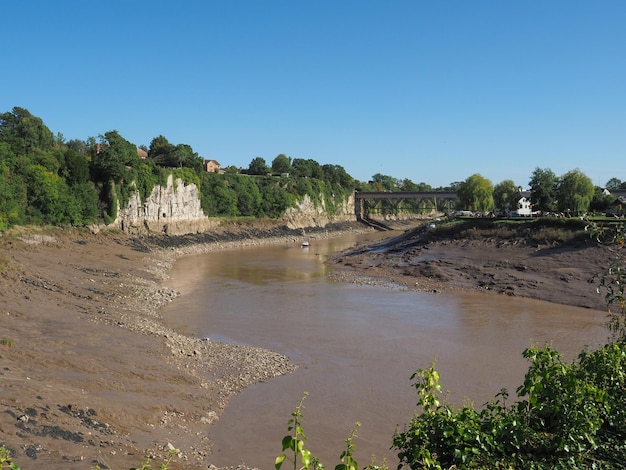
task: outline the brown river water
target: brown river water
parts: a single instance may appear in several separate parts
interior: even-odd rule
[[[375,234],[311,241],[311,246],[303,249],[298,243],[239,248],[181,258],[174,266],[165,284],[184,294],[163,312],[169,325],[181,332],[218,341],[265,347],[287,355],[300,366],[296,372],[249,388],[233,399],[218,423],[207,431],[214,445],[212,464],[228,467],[242,463],[265,470],[273,469],[274,458],[281,453],[281,439],[287,432],[287,422],[304,392],[308,392],[303,411],[307,446],[329,469],[338,464],[345,440],[357,421],[361,423],[355,440],[357,461],[363,466],[375,455],[379,464],[384,456],[391,469],[398,463],[390,447],[393,433],[409,422],[415,409],[416,395],[409,378],[417,368],[426,368],[435,360],[444,390],[449,390],[449,401],[455,405],[468,401],[478,406],[494,398],[501,388],[508,388],[511,400],[522,381],[528,364],[521,354],[530,344],[543,345],[549,341],[570,361],[585,347],[594,348],[607,340],[604,312],[504,296],[473,294],[448,295],[405,291],[400,288],[336,283],[327,278],[326,255],[383,235]]]

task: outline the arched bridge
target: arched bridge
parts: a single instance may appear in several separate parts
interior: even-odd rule
[[[454,209],[454,202],[457,198],[457,191],[420,191],[414,192],[408,191],[388,192],[384,191],[374,192],[365,192],[355,191],[355,212],[357,220],[366,219],[373,213],[383,214],[398,213],[400,209],[407,209],[417,212],[447,211]]]

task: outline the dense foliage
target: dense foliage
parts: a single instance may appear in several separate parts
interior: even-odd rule
[[[74,140],[66,141],[61,134],[55,138],[42,120],[23,108],[15,107],[12,111],[0,114],[0,230],[16,224],[41,224],[82,225],[100,222],[109,223],[115,219],[119,207],[124,207],[137,191],[144,201],[156,185],[164,185],[170,175],[180,179],[186,184],[195,184],[200,188],[202,208],[207,215],[226,217],[247,216],[277,218],[307,196],[331,216],[339,206],[354,190],[356,182],[339,165],[321,165],[313,160],[293,160],[281,154],[273,161],[271,170],[261,157],[253,158],[249,170],[241,172],[228,168],[224,173],[208,173],[204,168],[204,161],[188,144],[172,144],[162,135],[155,137],[148,148],[139,149],[114,130],[84,141]]]
[[[293,158],[280,153],[269,165],[263,157],[254,157],[247,168],[226,167],[223,172],[209,173],[205,170],[205,161],[188,144],[172,144],[162,135],[153,138],[148,147],[134,145],[113,129],[88,140],[66,140],[60,133],[55,137],[39,117],[34,116],[26,109],[14,107],[11,112],[0,113],[0,230],[15,224],[61,224],[82,225],[98,222],[111,222],[117,215],[118,208],[126,205],[132,195],[138,191],[143,201],[150,195],[155,185],[164,185],[169,175],[197,185],[201,191],[202,208],[208,216],[235,217],[279,217],[307,196],[331,216],[353,191],[456,191],[459,199],[450,206],[484,213],[493,209],[503,213],[516,208],[520,197],[519,189],[510,179],[494,185],[478,173],[446,187],[433,188],[425,182],[415,183],[409,179],[399,179],[376,172],[368,182],[355,181],[340,165],[319,163],[313,159]],[[590,179],[576,168],[559,178],[551,170],[536,168],[529,182],[533,209],[545,212],[558,211],[577,214],[589,211],[606,212],[616,200],[592,184]],[[376,211],[382,214],[415,213],[429,213],[435,208],[432,199],[378,200]],[[615,177],[606,182],[609,189],[622,189],[625,184]]]
[[[549,346],[528,348],[523,355],[531,362],[523,383],[517,390],[519,400],[507,407],[508,391],[502,390],[495,400],[487,403],[479,410],[467,405],[457,409],[445,403],[437,371],[432,367],[418,370],[413,377],[418,394],[419,411],[404,431],[396,433],[393,443],[401,463],[411,468],[485,468],[544,469],[625,468],[626,454],[626,343],[617,340],[593,352],[584,352],[571,364],[564,363],[559,353]]]

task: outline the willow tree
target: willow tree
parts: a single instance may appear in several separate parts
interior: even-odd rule
[[[566,212],[583,213],[588,210],[594,195],[594,186],[592,180],[578,169],[574,169],[563,175],[557,189],[558,203],[559,210]]]
[[[493,210],[494,202],[493,196],[494,188],[491,181],[478,174],[474,174],[466,179],[464,182],[460,183],[457,189],[457,195],[462,208],[478,212],[485,212]]]
[[[516,209],[521,196],[520,193],[520,188],[516,186],[512,180],[505,180],[495,185],[493,193],[494,204],[496,208],[505,212],[505,213]]]

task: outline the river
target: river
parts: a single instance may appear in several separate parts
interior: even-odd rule
[[[515,397],[515,389],[522,383],[527,364],[520,353],[532,343],[542,345],[549,341],[569,360],[587,346],[592,348],[606,341],[605,312],[495,295],[469,294],[450,295],[404,291],[400,288],[330,282],[324,261],[329,254],[383,234],[372,234],[311,241],[309,249],[295,243],[238,248],[181,258],[172,269],[166,285],[180,291],[183,295],[163,311],[168,325],[181,332],[220,341],[265,347],[287,355],[300,366],[295,373],[248,388],[232,400],[218,423],[207,431],[214,445],[212,462],[220,467],[243,463],[265,470],[273,469],[274,458],[281,453],[281,439],[287,432],[287,421],[304,392],[308,392],[303,411],[307,446],[330,469],[338,463],[345,439],[357,421],[361,423],[355,440],[357,460],[363,467],[374,453],[380,462],[384,456],[392,469],[398,462],[390,448],[393,432],[410,421],[417,400],[409,378],[417,368],[427,368],[435,358],[444,389],[450,391],[449,400],[456,405],[468,400],[479,406],[491,399],[504,387]]]

